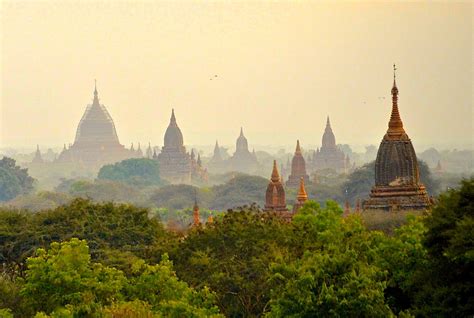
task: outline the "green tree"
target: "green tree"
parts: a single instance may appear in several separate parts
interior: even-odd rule
[[[269,268],[271,263],[277,262],[288,254],[285,244],[289,226],[273,215],[260,212],[254,206],[228,212],[221,217],[217,217],[213,223],[190,232],[185,239],[176,249],[173,254],[178,275],[193,287],[198,288],[209,286],[217,295],[217,302],[222,313],[229,317],[258,316],[262,314],[270,296],[271,285]]]
[[[67,242],[59,243],[52,243],[49,250],[38,249],[35,257],[28,258],[25,283],[20,293],[25,297],[30,309],[36,312],[40,311],[50,313],[61,307],[72,306],[77,314],[84,315],[95,312],[101,305],[110,304],[116,299],[121,297],[120,292],[124,285],[126,279],[122,272],[113,268],[106,267],[99,263],[92,263],[86,241],[74,238]]]
[[[172,245],[173,238],[167,233],[158,219],[149,219],[147,209],[123,204],[119,205],[111,203],[95,203],[85,199],[75,199],[70,204],[61,206],[54,209],[38,212],[34,214],[8,210],[0,211],[0,258],[9,263],[21,263],[39,247],[45,248],[54,241],[63,241],[75,237],[87,240],[94,259],[104,259],[110,254],[105,252],[109,249],[130,252],[142,258],[152,253],[162,254],[169,241]]]
[[[0,161],[0,201],[7,201],[21,194],[27,194],[33,190],[33,184],[35,180],[28,175],[27,169],[23,169],[17,166],[15,160],[7,157],[3,157]]]
[[[304,250],[302,258],[297,258],[295,261],[273,265],[273,278],[276,287],[272,292],[269,317],[325,317],[329,316],[346,317],[384,317],[391,316],[392,312],[385,302],[384,291],[386,284],[385,274],[375,264],[374,258],[378,240],[379,233],[371,233],[365,229],[359,216],[352,216],[345,219],[341,218],[342,211],[335,202],[328,202],[325,209],[321,209],[318,203],[308,202],[294,218],[295,230],[294,236],[304,242],[299,248],[300,252]]]
[[[160,173],[159,164],[157,160],[143,158],[128,159],[111,165],[106,165],[101,168],[98,174],[98,179],[119,181],[136,186],[140,186],[161,185],[165,183],[160,177]]]
[[[418,283],[423,287],[417,296],[418,313],[425,316],[466,317],[474,315],[474,186],[474,179],[462,181],[460,189],[448,191],[440,196],[438,202],[425,222],[427,229],[424,245],[427,249],[429,265]]]
[[[256,202],[258,205],[263,206],[265,193],[268,183],[268,179],[262,178],[262,177],[239,174],[224,184],[215,186],[213,188],[215,198],[208,207],[214,210],[224,210],[235,208],[240,206],[249,205]]]

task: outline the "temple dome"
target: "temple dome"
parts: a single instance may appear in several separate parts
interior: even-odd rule
[[[164,147],[169,148],[179,148],[183,147],[184,142],[183,141],[183,136],[181,131],[176,122],[175,113],[174,115],[174,110],[173,108],[170,123],[165,133],[164,140]]]
[[[327,122],[326,126],[322,139],[322,148],[332,149],[336,148],[336,143],[335,136],[332,130],[330,123],[329,116],[327,118]]]
[[[91,146],[96,145],[102,147],[116,146],[120,145],[115,126],[112,118],[105,107],[105,106],[99,103],[97,88],[95,87],[93,103],[87,106],[86,110],[81,119],[76,132],[76,135],[74,144],[77,146]]]

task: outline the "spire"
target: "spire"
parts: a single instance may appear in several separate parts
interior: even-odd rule
[[[170,120],[170,124],[176,124],[176,119],[174,111],[174,109],[173,107],[171,116]]]
[[[191,150],[191,156],[190,154],[191,160],[193,160],[195,159],[195,155],[193,147]]]
[[[276,160],[274,160],[273,164],[273,168],[271,177],[271,181],[274,182],[278,182],[280,181],[280,177],[278,171]]]
[[[297,141],[296,149],[295,151],[295,155],[299,155],[301,154],[300,143],[298,139]]]
[[[305,188],[304,179],[302,176],[300,179],[300,183],[299,190],[297,196],[297,200],[302,203],[308,200],[308,197]]]
[[[330,121],[329,116],[327,116],[327,120],[326,127],[329,127],[330,129]]]
[[[394,63],[393,68],[394,75],[393,86],[391,91],[392,97],[392,110],[388,126],[389,126],[387,133],[389,137],[399,137],[405,133],[403,128],[403,124],[399,113],[398,104],[398,89],[396,85],[396,71],[397,69]]]
[[[193,207],[193,226],[199,226],[201,222],[200,223],[200,218],[199,207],[197,203],[197,195],[195,190],[194,206]]]
[[[95,80],[94,96],[93,103],[94,104],[98,105],[99,103],[98,93],[97,88],[97,81]]]
[[[197,160],[197,164],[200,168],[202,165],[202,163],[201,158],[199,153],[198,152]]]
[[[243,131],[243,127],[241,127],[240,133],[240,137],[244,137]]]

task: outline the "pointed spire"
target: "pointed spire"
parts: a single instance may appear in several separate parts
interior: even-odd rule
[[[99,103],[98,93],[97,88],[97,81],[95,80],[94,96],[93,103],[93,104],[98,105]]]
[[[197,164],[200,168],[202,165],[202,163],[201,158],[199,153],[198,152],[197,160]]]
[[[191,156],[190,154],[191,160],[193,160],[195,159],[195,155],[193,147],[191,150]]]
[[[197,201],[197,194],[195,190],[194,194],[195,198],[194,196],[193,216],[193,226],[199,226],[201,222],[200,221],[200,214],[199,207]]]
[[[243,131],[243,127],[241,127],[240,133],[240,137],[243,137],[244,136]]]
[[[389,126],[387,133],[389,137],[393,137],[398,138],[405,134],[402,121],[399,113],[398,102],[398,89],[396,85],[396,71],[397,69],[394,63],[393,68],[394,75],[393,86],[391,91],[392,97],[392,110],[388,126]]]
[[[134,145],[132,141],[130,150],[134,151]]]
[[[302,203],[307,201],[308,200],[308,196],[306,191],[305,189],[304,178],[302,177],[301,176],[300,181],[299,190],[297,196],[297,200]]]
[[[296,149],[295,151],[295,155],[300,155],[301,153],[300,143],[298,139],[297,141]]]
[[[280,181],[280,177],[278,172],[277,163],[275,159],[273,163],[273,168],[271,177],[271,181],[274,182],[278,182]]]
[[[327,116],[327,120],[326,127],[329,127],[330,129],[331,124],[330,126],[330,121],[329,116]]]
[[[174,111],[174,109],[173,107],[171,116],[170,120],[170,124],[176,124],[176,119]]]

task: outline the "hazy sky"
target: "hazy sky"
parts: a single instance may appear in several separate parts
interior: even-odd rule
[[[352,144],[356,149],[366,144],[378,144],[386,130],[391,105],[392,63],[397,63],[400,111],[406,129],[417,149],[432,145],[444,148],[467,148],[473,144],[473,3],[407,3],[358,2],[344,3],[227,1],[207,2],[175,1],[171,2],[45,1],[1,1],[1,116],[0,146],[56,146],[73,142],[77,125],[87,104],[91,103],[95,77],[98,82],[99,97],[114,119],[120,140],[125,145],[138,142],[161,145],[173,106],[186,144],[213,144],[217,138],[222,145],[233,145],[242,125],[251,146],[266,145],[294,145],[296,138],[301,139],[302,145],[320,145],[327,115],[330,115],[337,142]]]

